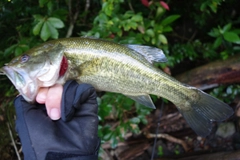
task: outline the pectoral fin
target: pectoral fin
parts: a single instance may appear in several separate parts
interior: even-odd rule
[[[153,102],[152,101],[151,97],[148,95],[135,95],[123,94],[126,96],[143,105],[150,108],[155,109],[156,108]]]

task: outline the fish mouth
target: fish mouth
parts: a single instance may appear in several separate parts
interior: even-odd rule
[[[10,80],[16,87],[22,87],[25,83],[25,81],[22,75],[20,74],[11,67],[7,66],[4,66],[1,70]],[[18,82],[18,86],[17,84]]]
[[[33,102],[35,99],[37,92],[38,88],[36,87],[35,86],[33,81],[25,75],[20,72],[16,71],[13,67],[7,66],[3,66],[0,71],[4,73],[10,80],[14,85],[15,87],[20,93],[24,98],[25,100],[29,102]]]

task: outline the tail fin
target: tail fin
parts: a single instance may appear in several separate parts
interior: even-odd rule
[[[184,111],[184,106],[179,106],[178,108],[181,113],[184,117],[192,129],[199,135],[205,137],[211,132],[212,126],[212,121],[222,121],[226,119],[232,115],[233,111],[231,107],[219,100],[199,90],[195,89],[193,90],[196,90],[199,94],[200,99],[197,101],[191,103],[191,109],[185,110]]]

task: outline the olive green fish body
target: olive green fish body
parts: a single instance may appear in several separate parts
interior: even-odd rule
[[[183,85],[149,63],[145,58],[134,52],[130,49],[124,46],[114,43],[106,41],[100,41],[93,39],[89,39],[88,42],[81,42],[75,43],[79,45],[70,46],[71,49],[64,52],[67,58],[74,61],[76,71],[79,73],[79,76],[74,78],[80,82],[89,83],[93,85],[96,89],[106,91],[121,93],[129,95],[133,95],[152,94],[160,96],[170,100],[171,101],[176,104],[181,103],[181,100],[185,100],[187,96],[191,90],[187,87]],[[61,44],[68,45],[69,42],[65,43],[60,41]],[[74,76],[76,76],[76,72],[74,72]],[[74,77],[68,77],[72,79]]]
[[[152,65],[153,61],[162,62],[167,61],[159,49],[146,46],[134,45],[123,45],[103,40],[87,38],[69,38],[65,39],[56,40],[45,43],[26,52],[26,54],[29,59],[25,62],[23,58],[17,58],[13,60],[6,66],[2,69],[24,97],[30,101],[34,100],[37,90],[41,87],[47,87],[59,83],[63,84],[70,79],[74,79],[81,83],[88,83],[94,86],[97,90],[121,93],[146,106],[153,108],[155,107],[149,95],[151,94],[163,97],[174,103],[196,133],[202,136],[208,135],[212,127],[212,121],[221,121],[226,119],[234,113],[228,105],[209,95],[193,87],[188,86],[181,83],[176,80]],[[59,72],[63,57],[67,57],[68,65],[67,71],[64,75],[59,77]],[[35,67],[34,71],[29,69],[29,65]]]

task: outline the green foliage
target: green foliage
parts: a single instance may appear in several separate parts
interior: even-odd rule
[[[164,16],[164,11],[162,7],[157,3],[152,4],[148,16],[144,16],[141,10],[136,10],[132,8],[121,8],[122,1],[106,1],[103,3],[103,7],[98,16],[94,19],[93,28],[88,32],[82,32],[83,35],[105,38],[111,38],[120,43],[126,43],[145,44],[154,45],[159,47],[164,46],[166,47],[168,43],[167,39],[164,33],[170,32],[173,30],[171,26],[173,22],[177,20],[181,15],[176,15]],[[147,17],[153,17],[150,19]],[[112,9],[114,5],[114,10]]]
[[[176,155],[180,154],[179,147],[179,145],[177,145],[174,150],[174,152]]]
[[[205,0],[205,2],[204,0],[200,6],[200,9],[202,12],[207,11],[207,12],[209,15],[211,10],[213,13],[217,13],[218,4],[219,6],[223,0]]]
[[[217,13],[218,15],[219,7],[221,11],[222,3],[225,1],[223,0],[201,0],[197,1],[191,5],[188,5],[188,7],[191,7],[192,12],[189,13],[192,18],[194,18],[195,23],[199,25],[202,27],[207,26],[207,25],[209,18],[216,18]]]
[[[27,46],[27,41],[26,39],[22,39],[16,44],[12,45],[9,47],[5,49],[4,53],[3,53],[5,57],[7,57],[11,55],[12,54],[14,54],[14,56],[18,56],[22,54],[24,52],[30,49],[28,45]]]
[[[162,157],[164,155],[163,148],[162,146],[158,146],[158,156]]]
[[[59,36],[58,30],[56,29],[62,28],[64,27],[64,23],[58,18],[53,17],[49,17],[47,18],[40,15],[34,15],[34,18],[37,23],[36,24],[33,29],[33,33],[36,37],[36,35],[40,35],[41,39],[44,41],[48,40],[50,37],[54,39],[57,39]]]
[[[213,49],[216,49],[220,47],[224,48],[225,49],[221,51],[220,54],[221,55],[223,59],[227,59],[230,54],[231,56],[231,54],[239,51],[240,50],[239,46],[235,46],[235,44],[240,44],[240,37],[239,39],[240,30],[238,29],[232,29],[232,23],[229,23],[222,27],[222,28],[218,26],[218,28],[214,28],[208,33],[210,36],[215,38],[215,40],[213,44]]]
[[[227,102],[225,103],[229,103],[233,102],[233,101],[237,95],[240,95],[240,85],[231,85],[227,86],[221,86],[217,88],[213,89],[213,90],[210,94],[214,96],[215,97],[217,97],[223,101]]]
[[[69,31],[73,26],[71,36],[93,36],[99,38],[112,40],[119,43],[130,44],[140,44],[154,46],[162,49],[168,58],[168,63],[155,65],[164,67],[169,66],[172,70],[177,65],[181,65],[187,62],[193,64],[201,62],[200,64],[207,63],[216,59],[226,59],[231,56],[239,53],[240,49],[239,45],[240,41],[239,37],[240,31],[239,25],[240,21],[238,8],[239,2],[235,0],[223,1],[225,0],[203,0],[188,2],[181,2],[177,0],[167,1],[170,8],[167,12],[158,1],[152,1],[148,7],[144,6],[139,0],[126,1],[122,0],[118,0],[90,1],[90,8],[87,8],[86,1],[82,1],[74,0],[70,1],[42,0],[35,1],[27,0],[4,0],[0,2],[0,33],[1,37],[0,44],[1,66],[15,56],[23,54],[26,50],[47,40],[65,37]],[[99,105],[99,117],[100,121],[99,130],[99,134],[103,141],[110,141],[113,148],[116,147],[119,140],[123,140],[126,134],[130,132],[134,134],[140,133],[140,124],[147,124],[146,116],[152,110],[135,103],[131,99],[119,94],[107,93],[98,99]],[[216,96],[230,103],[240,91],[239,85],[231,85],[218,87],[212,91],[212,95]],[[10,82],[2,77],[0,86],[3,97],[11,97],[16,94],[10,86]],[[159,148],[159,154],[161,154],[161,148]],[[76,20],[73,19],[77,16]]]
[[[125,137],[127,133],[131,132],[135,134],[136,134],[140,133],[139,124],[147,124],[147,122],[145,116],[149,114],[151,110],[152,109],[150,109],[139,104],[137,104],[132,100],[122,95],[114,93],[105,93],[99,100],[99,113],[98,111],[100,121],[99,132],[99,136],[102,137],[102,141],[110,141],[111,143],[111,147],[114,148],[117,146],[119,140],[124,140]],[[110,121],[114,124],[110,127],[108,121],[110,120]]]

